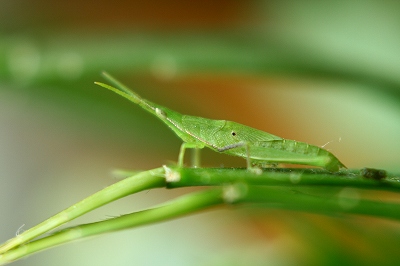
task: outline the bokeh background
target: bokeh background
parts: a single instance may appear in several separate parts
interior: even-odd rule
[[[100,75],[103,70],[108,71],[144,97],[183,113],[217,119],[233,120],[283,137],[325,146],[350,168],[371,167],[382,168],[395,172],[400,170],[400,2],[368,0],[326,1],[112,1],[45,1],[2,0],[0,7],[0,243],[13,237],[19,228],[26,229],[93,193],[117,181],[111,174],[112,169],[151,169],[177,159],[181,141],[158,120],[122,98],[94,85],[92,81],[104,81]],[[327,216],[288,211],[247,208],[217,209],[161,224],[116,233],[48,250],[13,265],[355,265],[395,265],[399,258],[400,228],[397,222],[367,217]],[[84,216],[69,225],[100,220],[149,207],[185,193],[191,189],[175,190],[152,190],[123,199]],[[245,166],[244,160],[219,155],[205,150],[201,159],[206,166]],[[365,196],[399,201],[396,195],[388,193],[370,194]]]

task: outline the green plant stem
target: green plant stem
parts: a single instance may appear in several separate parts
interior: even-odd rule
[[[400,220],[400,204],[396,203],[362,199],[358,193],[359,189],[387,190],[396,192],[400,191],[397,176],[389,175],[382,180],[372,180],[361,176],[358,170],[349,170],[333,173],[317,169],[266,169],[259,175],[255,174],[244,169],[206,168],[171,168],[165,167],[139,173],[121,181],[98,192],[7,242],[1,247],[0,264],[4,264],[51,247],[87,237],[162,221],[192,213],[196,211],[225,203],[231,204],[236,203],[250,204],[254,207],[284,209],[332,215],[343,214],[359,214]],[[29,241],[58,226],[96,208],[130,194],[151,188],[162,187],[175,188],[201,185],[201,186],[221,186],[218,188],[210,189],[186,195],[155,208],[134,213],[103,221],[68,228],[37,240]],[[346,193],[336,193],[342,191],[347,191]],[[334,187],[339,188],[332,191]]]
[[[250,186],[244,183],[240,182],[239,183],[193,193],[181,197],[155,208],[125,215],[108,220],[67,228],[48,236],[17,247],[1,255],[0,256],[0,264],[8,263],[18,259],[40,251],[83,238],[158,222],[188,214],[207,208],[225,203],[231,204],[238,203],[258,203],[255,207],[268,208],[275,208],[328,214],[330,215],[344,213],[370,215],[400,220],[399,204],[372,201],[348,197],[332,198],[314,196],[296,192],[289,188],[284,187],[258,186]]]
[[[11,262],[26,256],[55,246],[86,237],[97,235],[147,224],[163,221],[190,213],[215,205],[221,204],[223,200],[221,188],[217,188],[194,193],[181,197],[166,204],[156,208],[125,215],[105,221],[82,225],[65,229],[54,234],[31,242],[16,248],[0,255],[0,265]]]
[[[153,170],[143,172],[125,179],[106,188],[90,196],[48,219],[17,236],[11,239],[4,244],[0,246],[0,254],[1,254],[17,246],[27,242],[84,214],[108,203],[137,192],[152,188],[161,187],[165,187],[166,184],[164,176],[164,168],[158,168]]]
[[[361,214],[392,219],[400,220],[400,204],[387,202],[360,199],[359,189],[365,189],[383,191],[400,192],[399,176],[389,175],[383,180],[372,180],[361,176],[359,170],[346,170],[336,173],[332,173],[319,169],[290,169],[286,168],[270,169],[264,169],[260,175],[256,175],[244,169],[210,168],[172,168],[165,174],[175,176],[176,182],[168,182],[167,187],[172,188],[191,186],[212,186],[233,183],[241,183],[252,189],[247,195],[247,200],[251,202],[258,202],[269,208],[277,208],[329,214],[347,213],[352,214]]]
[[[304,169],[272,168],[265,168],[260,175],[256,175],[244,169],[232,168],[178,168],[173,167],[170,171],[179,176],[179,180],[175,182],[170,182],[166,185],[170,188],[193,186],[212,186],[235,182],[243,182],[250,185],[297,187],[302,186],[325,186],[342,188],[349,187],[400,192],[400,186],[399,177],[394,175],[389,175],[383,180],[378,180],[368,179],[360,175],[360,170],[343,170],[339,172],[333,173],[320,169],[312,169],[308,168]]]
[[[250,186],[246,198],[243,202],[262,203],[256,206],[267,208],[274,208],[301,211],[316,213],[322,213],[327,215],[348,214],[359,214],[392,219],[400,221],[400,204],[387,202],[369,200],[361,199],[357,197],[342,195],[333,195],[326,196],[306,194],[289,188],[273,187]]]

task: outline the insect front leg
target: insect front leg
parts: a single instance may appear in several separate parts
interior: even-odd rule
[[[194,149],[195,149],[192,160],[192,165],[195,167],[199,167],[200,165],[200,149],[204,148],[204,146],[203,144],[195,143],[189,143],[185,142],[181,144],[180,151],[178,159],[178,165],[179,167],[183,167],[184,161],[185,150],[189,148]]]

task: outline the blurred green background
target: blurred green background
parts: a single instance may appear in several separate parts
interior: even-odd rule
[[[26,229],[91,194],[116,181],[110,173],[114,168],[133,169],[149,169],[177,160],[180,140],[158,120],[122,98],[94,85],[93,81],[104,81],[99,74],[105,69],[144,97],[182,113],[217,119],[233,120],[285,138],[308,142],[331,150],[348,168],[373,167],[400,172],[400,8],[400,2],[394,1],[157,1],[13,1],[0,1],[0,210],[1,216],[0,243],[12,237],[21,225]],[[396,222],[366,217],[326,216],[276,210],[227,208],[214,210],[170,222],[113,234],[53,249],[13,264],[16,265],[338,265],[395,265],[400,257],[400,226]],[[153,190],[121,200],[85,216],[69,225],[99,220],[149,207],[190,191],[186,190]],[[201,159],[206,166],[245,166],[244,160],[219,155],[205,150]],[[362,196],[398,201],[396,194],[368,192]]]

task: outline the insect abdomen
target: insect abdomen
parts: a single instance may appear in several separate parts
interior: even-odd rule
[[[280,140],[275,140],[257,143],[257,146],[262,147],[266,149],[272,149],[276,152],[272,152],[265,157],[271,157],[269,161],[274,161],[284,163],[294,163],[322,167],[330,171],[338,171],[340,167],[345,167],[333,154],[326,150],[317,146],[311,145],[307,143],[291,140],[284,139]],[[252,150],[250,147],[250,154],[252,154]]]
[[[313,145],[309,145],[308,143],[300,142],[292,140],[282,139],[284,140],[274,140],[262,143],[262,146],[268,148],[272,148],[277,150],[281,150],[298,154],[308,155],[313,156],[317,156],[321,152],[323,153],[327,151]]]

